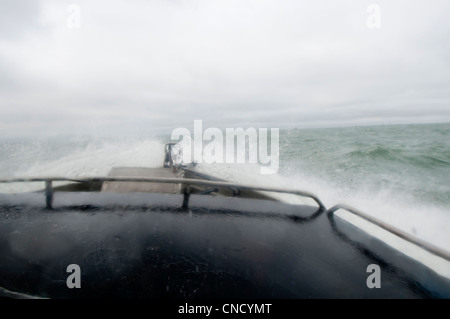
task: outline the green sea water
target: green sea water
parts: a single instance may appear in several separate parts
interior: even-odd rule
[[[407,201],[414,201],[449,209],[450,214],[450,124],[409,125],[401,125],[316,129],[304,130],[296,129],[284,131],[280,134],[280,175],[301,175],[327,183],[332,187],[350,192],[359,192],[363,190],[368,193],[376,194],[389,192]]]

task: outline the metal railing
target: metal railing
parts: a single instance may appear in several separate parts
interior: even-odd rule
[[[185,185],[182,208],[188,208],[190,195],[190,185],[194,185],[214,187],[231,188],[242,190],[261,191],[290,194],[310,198],[315,201],[321,210],[325,210],[331,219],[337,210],[342,209],[360,217],[381,228],[436,255],[450,261],[450,253],[444,250],[383,222],[352,207],[344,204],[338,204],[327,210],[325,206],[315,194],[306,191],[268,187],[247,185],[218,181],[181,178],[157,178],[125,177],[101,177],[70,178],[64,177],[36,177],[18,178],[0,179],[0,183],[37,182],[45,182],[45,188],[46,207],[52,210],[54,191],[52,186],[53,182],[76,182],[80,183],[101,182],[139,182],[168,183]]]
[[[440,248],[420,239],[405,232],[397,228],[371,216],[360,211],[348,205],[344,204],[339,204],[330,208],[327,212],[329,217],[333,216],[335,212],[341,209],[349,212],[389,232],[394,234],[399,237],[420,247],[425,250],[443,258],[450,262],[450,253]]]
[[[34,182],[45,182],[45,187],[46,207],[50,209],[52,208],[53,196],[53,182],[76,182],[80,183],[101,182],[139,182],[168,183],[185,185],[183,208],[187,208],[188,206],[190,193],[190,185],[208,186],[212,187],[233,188],[241,190],[260,191],[291,194],[300,196],[310,198],[316,202],[320,209],[326,210],[325,206],[316,195],[306,191],[268,187],[259,186],[245,185],[227,182],[181,178],[166,178],[116,177],[95,177],[77,178],[55,177],[29,177],[27,178],[18,178],[0,179],[0,183]]]

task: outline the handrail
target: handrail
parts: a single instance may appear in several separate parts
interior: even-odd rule
[[[338,204],[328,209],[328,216],[332,216],[337,210],[342,209],[351,213],[366,220],[391,233],[432,253],[449,261],[450,261],[450,253],[434,245],[422,240],[403,231],[378,219],[364,213],[348,205],[344,204]]]
[[[46,207],[52,209],[53,193],[52,182],[77,182],[81,183],[92,182],[148,182],[163,183],[182,184],[186,185],[184,193],[183,208],[187,208],[190,195],[190,185],[194,185],[233,188],[244,190],[261,191],[284,193],[302,196],[313,199],[318,205],[320,209],[326,210],[325,206],[317,196],[312,193],[306,191],[278,188],[248,185],[219,181],[181,178],[139,177],[110,177],[98,176],[94,177],[71,178],[63,177],[36,177],[12,178],[0,179],[0,183],[33,182],[45,182]],[[337,210],[342,209],[354,214],[405,240],[414,244],[432,253],[450,261],[450,253],[440,248],[420,239],[415,237],[376,218],[366,214],[346,204],[338,204],[327,210],[328,216],[332,217]]]
[[[306,191],[278,188],[258,186],[246,185],[227,182],[203,180],[197,179],[178,178],[142,177],[110,177],[99,176],[95,177],[74,178],[60,177],[32,177],[0,179],[0,183],[33,182],[46,182],[46,198],[47,208],[52,208],[53,191],[52,182],[77,182],[81,183],[88,182],[148,182],[163,183],[184,184],[188,190],[190,185],[210,186],[221,187],[231,187],[243,190],[262,191],[293,194],[313,199],[318,205],[320,209],[326,210],[325,206],[316,195]],[[189,197],[189,192],[185,192],[185,196]]]

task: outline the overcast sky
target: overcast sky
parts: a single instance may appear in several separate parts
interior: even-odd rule
[[[192,127],[194,119],[202,119],[205,127],[314,127],[403,123],[450,122],[450,1],[401,1],[327,0],[311,1],[289,0],[225,0],[75,1],[1,0],[0,21],[0,134],[4,137],[41,133],[56,134],[81,130],[128,132],[134,129]]]

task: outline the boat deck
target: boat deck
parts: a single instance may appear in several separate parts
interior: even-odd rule
[[[143,183],[128,182],[108,181],[103,183],[101,190],[103,192],[115,192],[119,193],[138,192],[160,193],[179,194],[182,186],[178,184],[154,183],[150,182],[141,182]],[[154,168],[132,167],[114,167],[107,175],[111,177],[153,177],[172,178],[179,177],[176,173],[169,169],[165,168]]]

